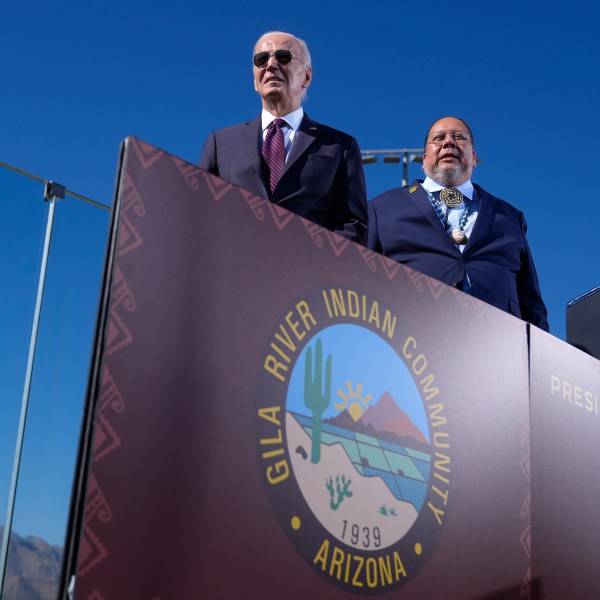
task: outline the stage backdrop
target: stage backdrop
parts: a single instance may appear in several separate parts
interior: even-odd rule
[[[118,185],[101,323],[90,401],[93,405],[93,445],[80,482],[85,499],[76,533],[77,550],[75,598],[161,600],[209,598],[328,599],[386,595],[413,600],[529,597],[530,512],[527,324],[473,298],[371,252],[133,137],[125,144]]]

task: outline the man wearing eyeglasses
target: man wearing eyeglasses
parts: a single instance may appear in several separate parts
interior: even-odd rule
[[[254,86],[262,100],[262,113],[251,121],[211,133],[204,144],[199,166],[207,171],[358,243],[366,244],[367,218],[366,188],[360,151],[355,139],[347,134],[315,122],[308,117],[301,105],[312,79],[311,58],[305,42],[285,32],[271,32],[263,35],[256,43],[253,60]]]
[[[471,181],[472,172],[476,165],[473,134],[465,121],[454,117],[444,117],[433,124],[426,137],[423,159],[424,181],[415,181],[409,186],[388,191],[369,202],[369,224],[368,247],[418,271],[459,289],[548,331],[547,311],[541,295],[534,263],[526,237],[527,227],[523,213],[508,203],[493,196]]]

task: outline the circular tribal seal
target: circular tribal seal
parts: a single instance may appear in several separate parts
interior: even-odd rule
[[[462,203],[463,199],[463,194],[458,190],[454,188],[443,188],[440,193],[440,199],[446,206],[450,208],[454,208],[458,206]]]
[[[422,569],[432,555],[445,520],[450,482],[450,449],[444,405],[439,400],[440,389],[427,356],[427,346],[408,333],[400,318],[375,300],[351,290],[332,289],[298,302],[274,333],[258,384],[256,425],[258,457],[263,469],[265,487],[284,532],[308,565],[335,586],[360,594],[381,594],[406,584]]]

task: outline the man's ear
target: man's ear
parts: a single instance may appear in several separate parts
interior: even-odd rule
[[[304,88],[308,88],[312,80],[312,67],[306,67],[305,79],[302,86]]]

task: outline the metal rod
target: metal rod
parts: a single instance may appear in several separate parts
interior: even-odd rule
[[[411,149],[401,148],[403,149],[388,149],[366,150],[362,150],[360,154],[367,155],[377,154],[380,155],[398,155],[403,153],[418,154],[423,154],[424,151],[423,148]]]
[[[16,494],[26,420],[31,388],[32,375],[40,323],[41,310],[47,270],[47,266],[53,227],[56,197],[52,197],[49,201],[49,206],[45,238],[39,276],[36,302],[31,335],[27,366],[22,399],[19,426],[18,430],[7,510],[0,555],[0,597],[4,586],[7,563],[9,542],[11,534]]]
[[[0,167],[8,169],[25,176],[31,179],[44,183],[46,183],[47,180],[34,175],[28,172],[8,164],[0,161]],[[93,200],[84,196],[68,190],[66,190],[66,194],[71,196],[75,198],[86,202],[92,205],[105,210],[111,210],[110,206]]]

